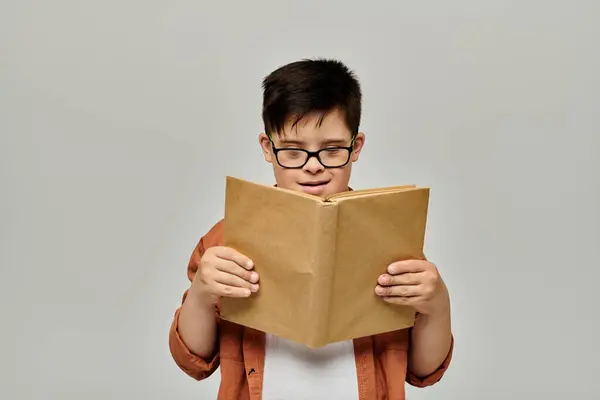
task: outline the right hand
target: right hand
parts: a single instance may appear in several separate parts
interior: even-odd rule
[[[207,249],[201,258],[200,265],[195,275],[192,285],[192,290],[197,294],[199,298],[211,305],[216,304],[221,297],[226,297],[247,298],[254,292],[258,291],[258,274],[253,270],[254,266],[252,261],[248,257],[229,247],[215,246]]]

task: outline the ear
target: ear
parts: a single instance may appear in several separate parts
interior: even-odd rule
[[[361,132],[359,132],[356,136],[354,140],[354,145],[351,157],[352,162],[356,162],[358,159],[365,142],[365,135]]]
[[[265,133],[261,133],[258,137],[261,148],[265,161],[272,164],[274,155],[273,155],[271,142],[268,137]]]

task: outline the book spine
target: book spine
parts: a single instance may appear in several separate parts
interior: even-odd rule
[[[310,306],[310,312],[313,317],[314,325],[313,333],[308,344],[312,347],[321,347],[325,345],[329,342],[329,325],[331,305],[331,292],[333,285],[333,271],[335,263],[335,259],[337,238],[337,227],[338,205],[336,202],[323,202],[317,205],[317,217],[315,218],[313,254],[311,258],[313,274],[313,283],[311,287],[312,292],[310,297],[311,301]]]

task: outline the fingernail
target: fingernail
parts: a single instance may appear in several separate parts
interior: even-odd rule
[[[245,292],[245,296],[248,297],[251,295],[251,290],[246,289],[244,292]]]
[[[388,273],[393,274],[391,275],[395,274],[395,268],[393,266],[389,266],[391,267],[388,267]]]
[[[382,275],[380,276],[378,281],[382,284],[387,284],[388,282],[388,277],[386,275]]]
[[[257,273],[255,272],[254,271],[251,275],[251,282],[253,282],[253,283],[258,281],[258,277],[259,278]]]
[[[247,264],[246,262],[248,268],[253,268],[254,265],[252,261],[250,259],[248,262],[247,260]]]
[[[376,293],[380,295],[384,292],[384,290],[381,286],[377,286],[375,290]]]
[[[252,292],[257,292],[259,288],[259,285],[258,284],[255,284],[251,285],[251,288]]]

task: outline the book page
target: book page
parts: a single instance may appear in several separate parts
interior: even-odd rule
[[[343,192],[331,195],[325,201],[334,201],[342,198],[351,197],[356,197],[364,195],[377,194],[381,193],[403,191],[412,189],[417,187],[414,185],[406,185],[402,186],[395,186],[379,188],[369,188]]]

